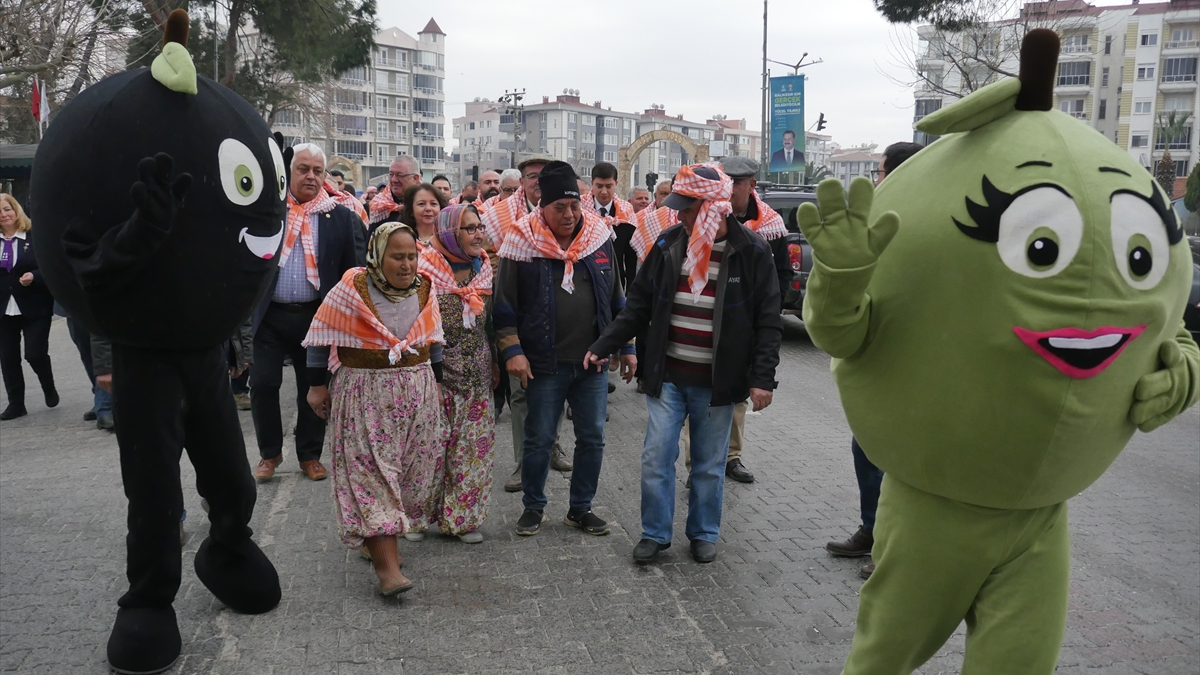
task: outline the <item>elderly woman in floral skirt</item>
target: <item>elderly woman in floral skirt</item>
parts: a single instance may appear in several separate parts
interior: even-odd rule
[[[445,441],[439,405],[438,370],[430,361],[430,348],[443,341],[439,302],[430,279],[418,273],[417,234],[407,225],[391,222],[381,224],[369,239],[366,268],[351,268],[329,293],[316,314],[306,339],[310,388],[307,400],[318,416],[329,419],[327,442],[333,461],[331,469],[341,539],[352,549],[368,547],[383,596],[411,590],[413,583],[402,574],[395,538],[429,522],[428,505],[435,488]],[[328,370],[334,372],[327,388]]]
[[[433,359],[442,363],[443,404],[447,429],[444,458],[437,472],[437,483],[426,508],[427,523],[416,523],[405,538],[418,541],[426,525],[437,525],[444,534],[456,536],[465,543],[480,543],[483,538],[479,531],[485,518],[490,492],[493,465],[494,421],[491,412],[492,392],[499,378],[489,335],[492,277],[492,268],[484,251],[485,234],[474,205],[450,205],[438,214],[436,233],[420,255],[420,273],[432,280],[444,320],[445,348],[435,348]]]

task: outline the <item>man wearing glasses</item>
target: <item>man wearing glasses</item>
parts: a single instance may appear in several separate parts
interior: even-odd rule
[[[396,157],[389,168],[387,188],[379,192],[370,202],[370,223],[372,227],[384,222],[399,221],[399,212],[403,207],[403,192],[410,187],[421,183],[421,176],[419,166],[414,157],[402,155]]]
[[[517,192],[521,185],[521,172],[516,169],[507,169],[501,173],[500,180],[500,192],[495,201],[504,201]],[[484,205],[489,207],[496,202]]]

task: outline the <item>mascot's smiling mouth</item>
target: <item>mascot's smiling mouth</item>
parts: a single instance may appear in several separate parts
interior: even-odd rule
[[[243,228],[239,234],[239,242],[243,242],[250,251],[256,256],[268,260],[274,257],[279,248],[283,233],[283,225],[281,222],[281,228],[275,235],[267,237],[256,236],[248,234],[248,228]]]
[[[1136,338],[1146,329],[1146,324],[1132,328],[1104,327],[1086,331],[1074,328],[1065,328],[1048,331],[1032,331],[1018,326],[1013,329],[1019,339],[1063,373],[1073,378],[1084,379],[1097,375],[1109,366],[1132,340]]]

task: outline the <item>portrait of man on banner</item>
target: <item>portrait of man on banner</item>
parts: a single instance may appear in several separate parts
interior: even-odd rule
[[[804,154],[804,75],[771,78],[771,157],[768,170],[773,173],[784,172],[803,172],[805,164]]]

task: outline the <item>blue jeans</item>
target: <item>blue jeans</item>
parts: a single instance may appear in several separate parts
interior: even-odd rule
[[[734,409],[733,405],[710,407],[712,392],[711,388],[681,387],[665,381],[659,398],[647,396],[648,426],[642,458],[641,503],[643,537],[665,545],[672,541],[675,500],[675,479],[680,435],[685,417],[690,421],[692,487],[689,492],[688,515],[685,531],[688,540],[701,540],[715,543],[719,535],[723,501],[724,473]]]
[[[875,522],[880,490],[884,472],[871,463],[856,439],[852,438],[852,452],[856,476],[860,494],[860,506],[863,529],[872,532]]]
[[[521,468],[524,491],[523,503],[526,508],[543,510],[547,502],[544,490],[549,471],[551,454],[565,402],[572,407],[575,436],[574,463],[571,479],[569,507],[573,511],[589,510],[597,488],[604,450],[604,429],[607,405],[607,371],[584,370],[580,364],[559,362],[555,374],[539,374],[529,381],[524,393],[528,411],[524,426],[523,459]]]

